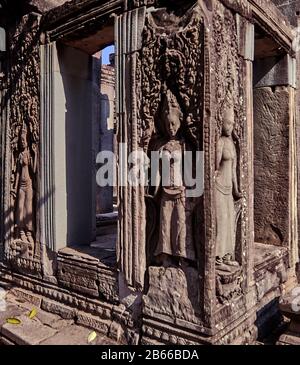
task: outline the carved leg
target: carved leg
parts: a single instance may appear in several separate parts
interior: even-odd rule
[[[184,201],[183,199],[179,199],[175,202],[172,214],[172,224],[171,222],[173,252],[175,256],[190,258],[191,254],[190,249],[192,246],[192,242],[187,242],[186,225],[186,215]]]
[[[18,193],[17,206],[15,218],[15,221],[19,231],[18,233],[19,237],[22,241],[27,242],[24,229],[25,229],[24,218],[24,210],[25,196],[25,192],[23,189],[19,189]]]
[[[26,230],[27,233],[29,233],[29,237],[33,238],[32,237],[33,226],[32,217],[32,208],[33,196],[33,192],[32,187],[28,187],[26,190],[24,206],[24,223]]]

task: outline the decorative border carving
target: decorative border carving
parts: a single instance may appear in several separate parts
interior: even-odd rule
[[[9,34],[10,50],[10,67],[9,82],[10,98],[8,143],[6,147],[6,161],[11,161],[6,166],[5,206],[6,218],[5,256],[7,260],[17,261],[22,260],[22,266],[28,266],[28,269],[40,270],[39,265],[32,267],[30,260],[39,262],[40,250],[38,228],[39,224],[38,207],[38,197],[39,185],[38,176],[39,162],[38,158],[40,126],[39,103],[40,69],[39,63],[40,59],[39,42],[40,33],[39,28],[39,16],[33,13],[23,16],[16,29]],[[18,169],[25,161],[29,161],[29,176],[24,180],[19,180]],[[28,145],[27,150],[20,149],[20,140],[26,137]],[[24,195],[27,206],[22,207],[20,202]],[[21,232],[21,240],[18,231],[23,229],[25,223],[27,231]],[[16,199],[11,193],[15,191]],[[20,207],[24,209],[20,214]]]

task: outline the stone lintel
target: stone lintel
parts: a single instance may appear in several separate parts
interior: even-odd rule
[[[296,89],[296,81],[297,77],[296,72],[296,60],[288,55],[283,56],[262,58],[255,60],[254,65],[254,88],[265,87],[269,87],[282,85],[283,86],[290,86]]]

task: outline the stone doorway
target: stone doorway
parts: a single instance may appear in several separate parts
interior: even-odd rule
[[[52,177],[55,188],[53,199],[55,203],[56,250],[63,251],[66,247],[70,249],[91,254],[101,259],[109,258],[109,264],[115,266],[115,259],[117,228],[117,189],[112,187],[98,187],[96,177],[99,166],[97,159],[99,152],[104,150],[114,152],[116,145],[116,133],[114,105],[114,66],[101,66],[101,50],[107,46],[114,43],[113,25],[109,25],[95,35],[95,39],[82,38],[72,42],[63,39],[45,47],[51,48],[53,66],[52,89],[53,148],[54,170]],[[112,93],[107,95],[104,91]]]
[[[102,282],[107,282],[114,288],[117,284],[117,265],[116,258],[118,227],[118,188],[111,186],[98,187],[97,172],[101,165],[98,155],[101,151],[115,152],[117,143],[117,130],[115,120],[115,84],[114,57],[111,55],[111,65],[102,65],[102,51],[108,46],[114,44],[114,19],[110,19],[100,31],[93,31],[91,36],[69,36],[42,46],[42,91],[43,110],[52,110],[51,115],[44,113],[42,120],[44,126],[43,143],[44,148],[43,159],[44,196],[47,191],[52,191],[42,208],[42,216],[48,223],[48,228],[42,227],[45,235],[51,235],[50,248],[57,253],[58,271],[58,279],[61,285],[81,293],[98,296]],[[117,297],[116,291],[109,289],[109,293],[100,290],[100,295],[104,300],[115,301]],[[93,282],[86,286],[85,281],[88,276]],[[118,175],[114,170],[114,178]]]
[[[254,277],[256,282],[258,298],[261,298],[287,279],[289,270],[294,266],[298,259],[297,244],[297,218],[294,206],[296,199],[296,173],[295,128],[294,124],[295,114],[295,60],[269,35],[258,25],[255,25],[254,57],[253,68],[253,128],[254,200]],[[266,329],[275,328],[282,318],[278,315],[265,316],[265,324],[259,328],[258,338],[264,338]],[[258,317],[262,317],[266,312],[271,313],[277,305],[278,299],[274,298],[273,302],[261,310]]]
[[[296,193],[294,189],[296,185],[294,164],[295,154],[294,116],[295,80],[295,60],[290,57],[281,46],[258,26],[255,25],[255,54],[253,70],[253,100],[254,122],[253,138],[254,154],[254,237],[256,250],[268,252],[267,256],[272,255],[272,249],[275,253],[279,249],[283,256],[290,251],[290,260],[294,261],[297,256],[296,247],[289,247],[295,234],[297,220],[292,205]],[[260,258],[265,254],[259,254]]]

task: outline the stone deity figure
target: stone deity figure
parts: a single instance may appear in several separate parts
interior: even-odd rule
[[[235,199],[240,199],[242,196],[239,190],[237,179],[237,159],[236,148],[232,136],[234,124],[234,108],[232,103],[227,103],[223,112],[223,117],[222,134],[217,143],[216,160],[215,190],[216,212],[216,263],[220,268],[239,265],[235,260],[236,230],[236,222],[237,214],[234,203]]]
[[[28,131],[26,126],[24,125],[21,131],[19,140],[20,152],[17,159],[16,174],[15,180],[12,192],[13,197],[16,198],[15,215],[15,222],[17,229],[18,238],[25,243],[34,244],[32,233],[33,231],[33,183],[32,178],[36,171],[37,166],[36,149],[36,145],[33,144],[31,150],[28,145]]]
[[[167,171],[162,171],[163,163],[161,164],[156,187],[155,197],[160,207],[160,216],[159,237],[157,246],[154,255],[158,263],[166,267],[174,264],[185,265],[190,261],[195,261],[195,253],[193,245],[191,217],[188,207],[189,203],[185,195],[185,187],[182,180],[182,173],[178,169],[181,165],[185,148],[185,142],[179,135],[183,115],[176,97],[169,89],[164,96],[162,107],[162,112],[160,117],[161,123],[160,127],[163,137],[159,139],[154,149],[159,152],[161,159],[167,161],[168,171],[167,170],[168,179],[165,185],[163,175]]]

